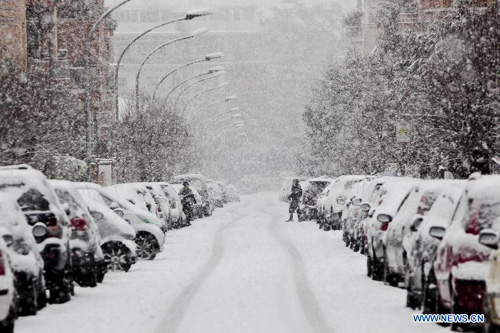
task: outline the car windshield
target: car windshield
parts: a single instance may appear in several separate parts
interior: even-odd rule
[[[469,224],[477,222],[479,225],[480,229],[492,228],[500,230],[500,201],[496,198],[482,198],[480,199],[474,199],[470,201]]]
[[[50,208],[50,203],[41,192],[36,189],[30,189],[24,193],[16,200],[23,211],[48,211]]]

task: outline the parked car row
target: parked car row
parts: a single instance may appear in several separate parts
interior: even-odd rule
[[[0,167],[0,266],[0,332],[13,332],[15,319],[20,315],[34,315],[48,303],[64,303],[69,301],[74,293],[74,283],[84,287],[95,287],[102,282],[107,271],[121,271],[128,272],[137,259],[153,260],[163,250],[166,232],[171,229],[182,227],[185,219],[178,192],[181,185],[164,182],[123,184],[106,187],[91,183],[80,183],[58,180],[48,180],[44,174],[26,165]],[[198,205],[198,217],[211,215],[215,204],[202,175],[190,175]],[[232,192],[224,191],[213,190],[225,203],[236,200]],[[194,176],[200,176],[203,181],[200,188]]]
[[[468,180],[427,180],[397,177],[342,176],[331,181],[317,201],[317,221],[321,225],[330,214],[339,214],[345,245],[367,257],[367,275],[374,280],[380,280],[389,285],[406,289],[407,294],[406,305],[413,309],[419,309],[428,314],[485,314],[484,331],[500,333],[500,176],[482,176],[474,173]],[[467,323],[456,322],[451,324],[452,331],[465,330],[469,328]],[[333,193],[335,203],[322,203]]]

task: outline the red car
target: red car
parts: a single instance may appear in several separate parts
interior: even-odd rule
[[[439,293],[438,309],[440,313],[450,312],[454,314],[477,314],[483,312],[483,302],[485,291],[485,279],[489,269],[489,260],[491,249],[479,243],[478,239],[480,231],[486,229],[500,230],[500,176],[485,176],[470,180],[459,202],[450,225],[447,229],[437,251],[437,256],[434,266]],[[456,330],[465,324],[456,323],[452,325],[452,330]],[[430,232],[437,238],[441,237],[439,232]]]

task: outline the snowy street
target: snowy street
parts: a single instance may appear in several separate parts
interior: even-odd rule
[[[48,306],[36,316],[18,318],[15,332],[54,332],[54,327],[59,332],[323,332],[412,332],[449,330],[433,324],[413,324],[411,316],[413,312],[404,306],[406,294],[403,289],[393,288],[371,280],[365,273],[366,258],[345,248],[340,232],[324,232],[313,222],[285,223],[287,216],[287,203],[279,202],[277,193],[261,193],[242,197],[242,201],[217,210],[212,217],[195,221],[192,227],[166,233],[165,251],[153,261],[139,261],[128,273],[112,272],[107,274],[103,284],[97,288],[76,288],[76,295],[70,303]]]

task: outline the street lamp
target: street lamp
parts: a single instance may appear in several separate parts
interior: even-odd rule
[[[165,99],[165,103],[167,102],[169,98],[173,93],[176,90],[181,86],[190,81],[197,78],[211,74],[221,74],[224,72],[225,68],[224,66],[217,66],[215,67],[209,68],[207,72],[193,76],[183,81],[174,87],[167,95]]]
[[[118,82],[120,64],[125,54],[130,47],[134,43],[145,35],[154,30],[169,24],[181,21],[187,20],[191,20],[197,17],[206,16],[212,13],[206,9],[199,9],[195,10],[186,12],[185,16],[170,20],[159,24],[145,31],[138,35],[128,43],[122,52],[119,57],[116,65],[115,78],[115,96],[116,112],[116,116],[117,120],[119,119],[118,100],[119,87]]]
[[[191,102],[201,95],[221,88],[226,86],[230,83],[227,82],[225,82],[216,87],[208,89],[201,92],[195,95],[189,100],[187,101],[182,113],[183,114],[185,113],[187,108]]]
[[[136,93],[136,109],[138,113],[140,105],[139,102],[139,81],[141,72],[145,64],[149,59],[152,56],[158,51],[163,48],[167,46],[176,42],[195,37],[204,33],[208,32],[208,29],[204,28],[200,28],[189,35],[174,39],[167,42],[159,46],[149,53],[144,59],[140,66],[138,71],[136,75],[136,85],[135,89]]]
[[[94,36],[95,31],[102,21],[110,15],[110,14],[123,5],[131,1],[132,0],[125,0],[112,7],[102,14],[92,27],[87,37],[85,44],[84,55],[85,97],[84,105],[86,118],[86,139],[87,161],[89,163],[91,162],[92,158],[91,135],[92,137],[91,128],[92,126],[91,121],[90,98],[90,66],[89,62],[90,54],[90,45],[92,40]],[[89,175],[90,173],[90,167],[89,169]]]
[[[160,86],[168,77],[176,72],[181,69],[198,63],[211,61],[211,60],[224,57],[224,54],[220,52],[214,52],[216,53],[207,54],[204,58],[189,62],[176,68],[165,75],[156,86],[154,91],[153,94],[153,99],[154,99],[158,90]]]
[[[216,101],[205,106],[198,111],[197,114],[201,115],[205,110],[214,105],[227,102],[238,99],[238,96],[234,95],[232,95],[220,100]],[[236,108],[231,109],[228,111],[232,112],[240,109],[236,107]],[[224,114],[227,113],[226,111]]]
[[[173,109],[176,110],[177,106],[178,103],[181,97],[188,89],[197,84],[203,82],[217,77],[225,73],[223,72],[225,71],[221,71],[219,72],[218,72],[214,75],[207,78],[202,78],[195,81],[186,86],[179,94],[176,99],[176,100],[173,105]],[[202,74],[203,76],[208,75],[210,74],[208,73],[204,73],[206,74]]]

